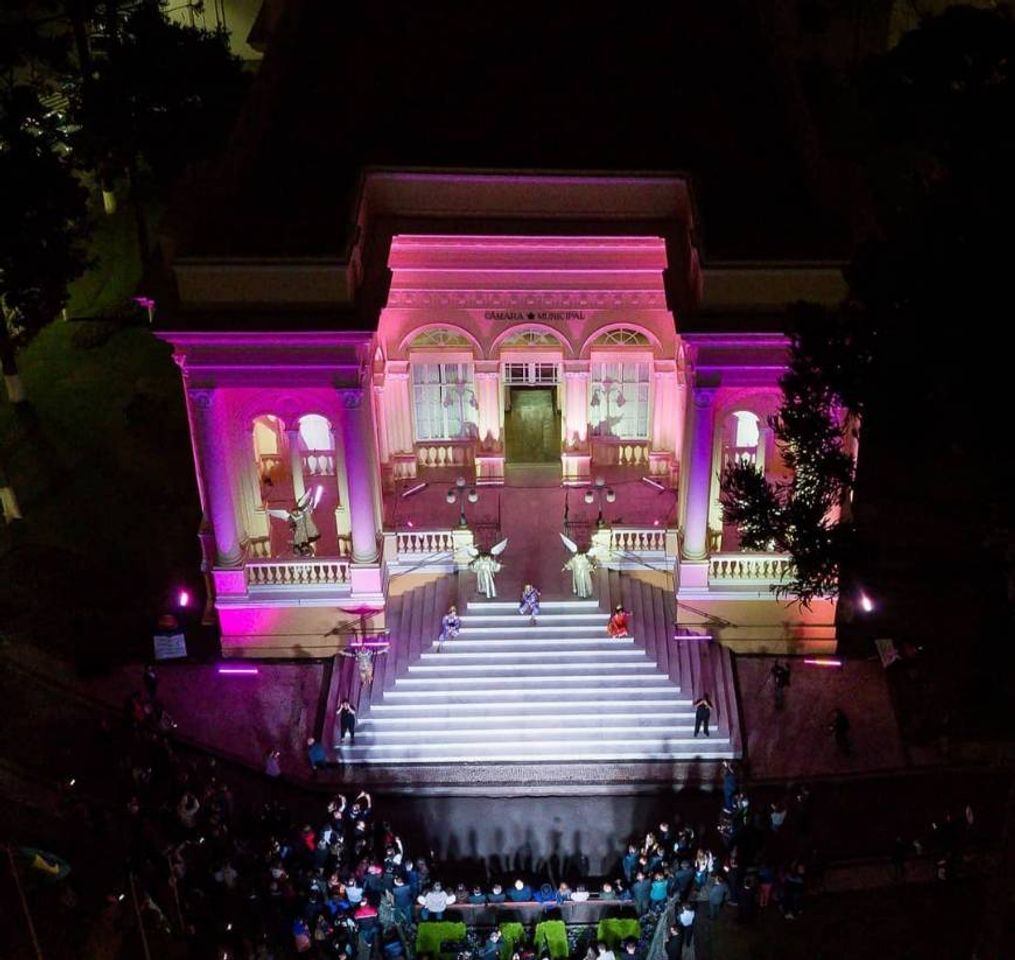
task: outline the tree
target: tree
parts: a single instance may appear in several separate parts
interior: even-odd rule
[[[720,497],[724,522],[736,525],[744,548],[756,550],[776,550],[790,555],[794,563],[792,577],[775,588],[779,596],[792,596],[807,606],[818,597],[832,597],[838,594],[840,573],[853,543],[852,518],[844,508],[853,482],[853,460],[847,443],[863,404],[863,382],[870,355],[855,342],[850,323],[843,316],[801,303],[792,311],[789,371],[779,380],[783,395],[782,405],[770,424],[786,465],[794,471],[789,481],[770,481],[752,464],[743,461],[729,466],[722,475]]]
[[[82,244],[86,229],[86,193],[70,165],[59,120],[43,108],[36,90],[16,83],[0,91],[0,182],[4,187],[0,194],[0,290],[0,362],[9,399],[14,403],[24,402],[25,395],[17,369],[16,349],[49,323],[67,303],[69,285],[84,269],[87,263]]]

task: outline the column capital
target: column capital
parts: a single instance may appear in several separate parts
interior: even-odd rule
[[[693,393],[693,401],[696,409],[706,409],[712,406],[717,392],[716,388],[712,387],[695,387]]]
[[[206,410],[211,407],[214,399],[215,391],[213,388],[188,388],[188,396],[193,406],[200,410]]]
[[[361,408],[363,401],[363,394],[364,392],[362,388],[345,388],[340,391],[344,409],[349,410],[355,410]]]
[[[564,376],[565,380],[588,380],[590,377],[590,371],[586,370],[564,370]]]
[[[478,382],[486,381],[487,382],[492,382],[497,381],[500,377],[500,372],[499,371],[474,371],[474,379]]]

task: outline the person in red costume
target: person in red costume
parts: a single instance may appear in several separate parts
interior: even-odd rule
[[[624,609],[622,605],[618,604],[610,617],[607,625],[607,629],[610,636],[614,638],[626,637],[629,636],[629,615]]]

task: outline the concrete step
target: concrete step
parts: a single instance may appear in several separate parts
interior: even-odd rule
[[[544,682],[543,677],[575,677],[603,673],[652,676],[657,672],[653,664],[644,658],[622,658],[612,655],[581,657],[576,655],[563,664],[555,659],[546,659],[539,661],[518,662],[509,656],[496,658],[484,658],[480,660],[452,661],[448,658],[437,657],[408,666],[407,679],[426,677],[454,679],[461,676],[482,677],[530,677],[536,682]]]
[[[540,605],[540,610],[547,613],[556,612],[589,612],[596,611],[603,612],[597,600],[543,600]],[[482,601],[469,601],[466,608],[469,613],[483,614],[509,610],[513,611],[517,615],[519,604],[518,600],[506,601],[488,600]]]
[[[526,716],[533,718],[558,716],[560,713],[546,714],[547,710],[563,705],[586,710],[592,705],[568,692],[568,700],[562,700],[561,695],[548,691],[542,695],[538,692],[522,698],[499,691],[495,701],[482,695],[470,700],[459,694],[457,702],[403,701],[387,699],[371,708],[371,720],[401,719],[414,723],[431,718],[459,719],[475,716],[481,719],[501,715]],[[655,715],[664,715],[667,710],[675,717],[686,715],[694,716],[691,700],[679,698],[678,689],[673,696],[645,697],[636,699],[634,694],[628,694],[622,702],[612,701],[608,705],[612,715],[616,717],[640,716],[642,712],[652,711]]]
[[[601,611],[591,612],[547,612],[541,609],[538,619],[540,623],[596,624],[605,627],[609,618],[607,614]],[[464,626],[505,625],[515,625],[524,617],[515,610],[511,612],[491,613],[470,613],[462,614],[460,618]]]
[[[469,638],[461,635],[455,639],[445,641],[441,647],[441,652],[479,652],[501,650],[536,650],[550,653],[565,654],[571,651],[607,651],[631,649],[641,651],[632,638],[611,638],[603,636],[594,638],[557,636],[549,637],[522,636],[516,637],[477,637]],[[437,642],[435,639],[430,649],[436,651]]]
[[[441,712],[439,708],[429,707],[426,713],[403,716],[384,714],[380,716],[373,715],[358,722],[356,731],[393,733],[429,728],[439,729],[447,727],[449,720],[456,726],[467,722],[469,730],[483,728],[500,729],[505,724],[511,724],[523,729],[559,724],[563,720],[573,729],[598,728],[612,722],[624,727],[693,725],[694,709],[674,709],[671,703],[665,702],[655,709],[641,709],[618,713],[611,708],[607,717],[603,711],[597,712],[548,711],[544,705],[538,712],[525,711],[524,707],[529,705],[522,704],[518,710],[495,713],[488,712],[484,705],[476,704],[473,711],[463,711],[457,714]]]
[[[416,680],[411,687],[403,687],[406,681],[400,681],[394,690],[386,691],[382,703],[372,707],[372,711],[388,704],[418,702],[424,698],[430,701],[457,703],[485,702],[491,698],[499,699],[509,695],[513,701],[568,703],[584,702],[611,703],[621,698],[633,701],[657,700],[672,696],[672,702],[687,702],[686,698],[681,699],[679,688],[666,684],[649,684],[640,678],[632,678],[623,683],[613,676],[597,682],[588,678],[576,678],[574,683],[563,684],[558,682],[555,686],[531,685],[526,681],[509,678],[509,682],[494,684],[472,678],[464,678],[452,687],[442,680],[432,681],[425,679]]]
[[[670,689],[667,678],[659,676],[649,665],[647,669],[642,665],[621,671],[614,665],[609,666],[609,672],[594,664],[582,669],[577,666],[564,675],[558,669],[547,669],[543,672],[536,672],[534,667],[503,668],[496,673],[485,667],[467,668],[459,671],[439,670],[428,671],[413,664],[409,674],[398,681],[392,693],[403,691],[408,693],[425,688],[442,688],[450,694],[479,687],[513,688],[527,690],[558,688],[562,692],[578,688],[595,691],[597,695],[610,697],[610,688],[619,683],[635,685],[642,689]]]
[[[645,759],[660,760],[733,758],[734,751],[728,739],[714,736],[709,738],[618,738],[587,741],[570,738],[543,739],[522,743],[480,743],[472,741],[459,743],[400,744],[389,746],[342,745],[336,752],[344,763],[419,763],[536,762],[588,760],[621,761]]]
[[[536,624],[531,626],[525,618],[517,618],[512,625],[484,626],[462,626],[459,636],[466,639],[476,637],[494,636],[492,637],[529,636],[541,638],[552,636],[565,636],[582,637],[590,639],[602,639],[606,632],[605,623],[599,631],[587,624],[565,624],[555,623],[547,624],[537,620]]]
[[[470,741],[483,742],[490,740],[501,741],[515,739],[519,744],[550,737],[571,740],[579,736],[585,741],[619,738],[634,740],[660,738],[693,739],[693,722],[680,724],[661,723],[637,725],[623,725],[607,724],[578,726],[560,722],[562,718],[558,717],[556,723],[520,727],[512,723],[500,727],[492,726],[456,728],[445,725],[435,725],[428,728],[393,730],[386,728],[357,730],[356,746],[379,745],[414,744],[424,740],[438,743]]]
[[[519,666],[530,665],[534,667],[553,666],[565,667],[574,663],[641,663],[653,666],[644,653],[636,648],[605,650],[588,650],[576,648],[566,652],[525,649],[521,650],[497,649],[486,651],[462,651],[446,648],[439,652],[433,651],[423,653],[417,663],[433,666],[445,665],[450,666],[469,664],[478,665],[510,664]]]

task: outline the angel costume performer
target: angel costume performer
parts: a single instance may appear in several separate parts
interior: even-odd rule
[[[314,555],[314,544],[321,536],[313,520],[312,513],[320,501],[323,488],[319,487],[314,490],[308,490],[296,503],[292,511],[273,509],[267,510],[269,516],[284,520],[288,523],[291,537],[291,544],[294,554],[301,557],[310,557]]]
[[[502,569],[502,565],[496,558],[503,552],[507,545],[509,539],[505,538],[493,546],[487,554],[482,554],[474,547],[467,547],[468,552],[473,558],[469,565],[471,570],[477,575],[477,591],[489,599],[496,598],[495,575]]]
[[[581,552],[575,542],[563,534],[559,534],[566,548],[571,551],[572,557],[567,561],[562,569],[571,571],[573,591],[580,598],[592,597],[593,591],[592,573],[596,566],[594,558],[587,552]]]
[[[607,627],[608,633],[611,637],[616,638],[625,637],[629,636],[629,615],[624,609],[622,605],[617,605],[608,622]]]
[[[533,622],[539,614],[539,606],[540,592],[531,584],[526,584],[523,589],[520,600],[519,607],[519,613],[523,615],[528,615]]]
[[[370,687],[374,674],[374,659],[376,654],[386,652],[390,644],[383,644],[375,647],[363,645],[354,645],[339,652],[343,657],[355,657],[362,687]]]

